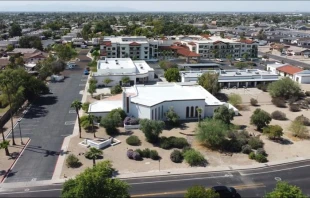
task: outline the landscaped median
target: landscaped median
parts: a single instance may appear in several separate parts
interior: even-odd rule
[[[10,145],[8,146],[9,156],[7,156],[4,148],[0,150],[0,183],[2,183],[9,174],[11,170],[15,164],[19,157],[23,152],[25,148],[28,144],[30,141],[30,139],[28,138],[23,138],[23,143],[25,144],[21,144],[19,138],[15,138],[16,145],[12,145],[11,140],[12,139],[6,139],[6,141],[9,141]]]

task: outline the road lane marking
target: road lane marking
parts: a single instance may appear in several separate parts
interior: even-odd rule
[[[76,121],[67,121],[66,120],[65,125],[74,125]]]
[[[167,195],[180,194],[184,194],[188,191],[183,190],[181,191],[175,191],[167,192],[151,193],[145,194],[131,195],[131,197],[145,197],[154,196]],[[262,183],[256,183],[258,184],[244,185],[231,186],[239,190],[241,190],[250,188],[254,188],[267,187]],[[207,187],[206,189],[208,189]]]
[[[79,84],[79,86],[85,86],[87,84]]]
[[[33,190],[18,192],[14,192],[0,193],[0,195],[4,195],[15,194],[32,193],[46,192],[53,191],[60,191],[63,189],[61,188],[57,189],[53,189],[41,190],[35,190],[31,191]]]
[[[81,79],[81,81],[87,81],[87,79]]]
[[[245,174],[239,171],[240,175],[243,176],[253,175],[260,174],[265,174],[270,173],[283,171],[287,170],[291,170],[299,168],[309,167],[310,165],[306,165],[302,166],[299,166],[288,168],[275,170],[262,172],[252,173],[246,174],[245,172]]]
[[[77,112],[74,110],[69,110],[69,114],[72,114]]]

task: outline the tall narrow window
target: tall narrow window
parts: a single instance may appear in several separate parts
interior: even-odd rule
[[[126,97],[126,108],[128,114],[129,112],[129,97]]]
[[[161,116],[163,120],[164,116],[163,106],[160,107],[162,107],[161,112],[162,113]]]
[[[160,107],[158,107],[158,119],[161,119],[161,116]]]
[[[154,117],[154,111],[152,110],[151,118],[153,121]]]
[[[194,107],[192,105],[191,110],[191,112],[190,117],[194,117]]]
[[[157,108],[155,108],[155,120],[157,120]]]
[[[195,117],[198,117],[198,110],[197,112],[198,106],[196,106],[195,109]]]
[[[189,107],[186,107],[186,118],[190,117],[189,116]]]

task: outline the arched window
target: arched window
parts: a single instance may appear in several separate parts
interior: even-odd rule
[[[192,105],[191,110],[191,116],[189,117],[194,117],[194,107]]]
[[[189,116],[189,107],[186,107],[186,118],[190,117]]]
[[[196,106],[195,109],[195,117],[198,117],[198,110],[197,112],[198,106]]]

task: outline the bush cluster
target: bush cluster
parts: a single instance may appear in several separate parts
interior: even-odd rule
[[[138,125],[139,123],[139,119],[132,117],[126,117],[124,120],[124,124],[129,125]]]
[[[306,91],[305,94],[306,96],[310,96],[310,91]]]
[[[77,157],[73,154],[72,154],[68,155],[68,156],[66,160],[66,165],[71,168],[75,168],[80,166],[81,164],[81,163]]]
[[[229,131],[227,135],[229,139],[230,140],[225,139],[222,145],[222,149],[229,152],[241,152],[244,145],[248,144],[248,140],[250,136],[249,135],[247,131]]]
[[[300,106],[297,104],[290,104],[289,109],[291,112],[296,112],[300,111]]]
[[[296,116],[295,120],[300,122],[304,125],[306,126],[310,126],[310,120],[306,117],[302,115],[297,117]]]
[[[263,163],[268,162],[268,161],[265,155],[261,154],[256,154],[253,152],[252,151],[249,155],[249,159],[255,160],[260,163]]]
[[[284,98],[276,97],[274,98],[273,98],[271,102],[277,107],[282,107],[280,108],[286,107],[286,102]]]
[[[131,150],[133,149],[128,149],[127,152],[127,157],[130,159],[137,160],[141,160],[142,158],[139,152],[135,151]]]
[[[242,153],[247,154],[251,153],[252,151],[252,147],[251,146],[247,144],[247,145],[242,146]]]
[[[158,160],[160,158],[157,151],[155,150],[151,150],[147,148],[143,150],[139,149],[137,149],[134,151],[131,149],[128,150],[127,153],[128,158],[137,160],[141,160],[143,158],[150,158],[154,160]]]
[[[191,166],[204,166],[206,162],[206,160],[202,154],[200,152],[193,149],[187,149],[183,154],[185,161]]]
[[[139,146],[141,143],[140,139],[138,139],[140,138],[134,135],[133,135],[131,136],[126,139],[126,143],[129,145],[134,146]]]
[[[176,137],[172,136],[170,137],[161,137],[160,140],[160,148],[166,149],[177,148],[181,149],[189,145],[186,139],[181,137]]]
[[[256,99],[252,98],[251,97],[250,102],[252,106],[257,106],[258,102]]]
[[[280,111],[274,111],[271,115],[272,119],[279,120],[286,120],[287,118],[286,119],[286,114]]]
[[[267,91],[267,89],[268,85],[264,84],[259,84],[258,83],[257,88],[265,92]]]
[[[183,156],[181,151],[177,150],[173,150],[171,154],[170,153],[170,158],[172,162],[177,163],[181,163],[183,160]]]
[[[260,137],[250,137],[248,143],[251,147],[252,149],[256,149],[263,148],[264,143],[262,142],[263,141],[258,138]]]

